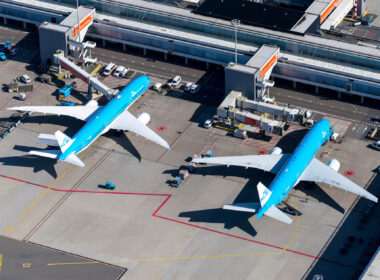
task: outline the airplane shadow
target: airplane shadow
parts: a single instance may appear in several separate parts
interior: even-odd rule
[[[266,176],[270,174],[256,169],[247,169],[239,167],[213,166],[205,166],[197,169],[196,173],[206,176],[214,175],[217,176],[223,175],[224,176],[233,176],[249,178],[249,180],[237,196],[234,201],[229,202],[227,204],[253,202],[258,202],[259,200],[256,186],[260,181],[267,185],[268,185],[273,178],[273,175]],[[220,205],[220,208],[191,211],[179,213],[179,217],[188,217],[190,222],[219,223],[224,224],[224,228],[229,229],[236,227],[252,236],[256,236],[257,233],[249,219],[255,215],[255,213],[251,213],[227,210],[222,209],[223,205]],[[168,170],[166,173],[174,172],[174,170]]]
[[[134,156],[137,159],[141,162],[141,156],[140,154],[133,144],[129,139],[125,133],[124,131],[111,131],[107,133],[104,135],[108,138],[112,139],[112,140]]]
[[[300,182],[294,189],[299,190],[309,196],[325,204],[339,212],[343,214],[345,213],[345,209],[342,207],[333,199],[317,184],[313,182]]]
[[[54,178],[57,178],[57,173],[54,166],[55,160],[48,158],[40,157],[33,155],[24,155],[22,156],[21,156],[0,157],[0,164],[8,166],[13,166],[26,167],[33,168],[33,173],[38,173],[43,170],[45,171]]]

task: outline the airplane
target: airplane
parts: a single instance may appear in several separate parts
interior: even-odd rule
[[[313,126],[304,137],[300,143],[292,154],[282,154],[281,148],[277,147],[273,148],[268,155],[256,155],[202,158],[194,159],[191,162],[198,163],[207,163],[239,166],[257,168],[277,175],[268,188],[259,182],[257,186],[260,202],[242,203],[224,205],[222,209],[255,213],[257,212],[257,219],[265,215],[285,223],[290,224],[293,220],[276,207],[300,181],[322,182],[356,194],[366,198],[377,203],[378,198],[373,195],[339,173],[340,163],[334,158],[326,165],[314,157],[321,146],[327,144],[334,131],[328,120],[322,119]]]
[[[53,150],[31,151],[29,153],[35,155],[55,159],[59,162],[64,161],[84,168],[84,164],[77,155],[84,150],[90,145],[100,136],[104,134],[111,129],[127,131],[131,131],[152,141],[170,150],[168,143],[145,125],[150,121],[150,117],[148,113],[143,113],[137,118],[126,110],[146,91],[150,84],[150,78],[146,76],[141,76],[136,78],[129,84],[108,103],[104,106],[98,106],[98,103],[94,100],[89,101],[85,106],[26,106],[9,108],[6,110],[28,111],[49,114],[61,115],[73,117],[88,122],[71,138],[60,131],[56,131],[55,135],[43,134],[39,135],[38,140],[40,144],[46,144],[52,146],[59,146],[60,150]]]

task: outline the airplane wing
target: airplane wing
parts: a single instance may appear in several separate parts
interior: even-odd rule
[[[275,154],[273,155],[255,155],[239,156],[223,157],[219,157],[201,158],[193,159],[192,162],[199,163],[203,163],[220,164],[229,166],[230,165],[255,168],[270,172],[276,174],[286,162],[290,155],[291,154]]]
[[[170,149],[168,143],[152,130],[140,121],[129,112],[126,110],[118,116],[111,125],[111,129],[121,130],[125,130],[133,132],[150,140],[166,148],[166,149]]]
[[[47,114],[52,114],[60,116],[61,115],[73,117],[84,121],[88,121],[91,117],[92,114],[99,108],[101,107],[98,106],[23,106],[19,107],[7,108],[7,110],[27,111],[36,112]]]
[[[372,201],[377,202],[379,199],[364,189],[345,177],[317,159],[315,157],[305,170],[303,176],[302,174],[301,180],[306,181],[322,182],[353,193],[359,195],[368,199]]]

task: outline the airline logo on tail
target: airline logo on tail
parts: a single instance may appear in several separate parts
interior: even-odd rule
[[[260,200],[261,207],[265,206],[264,205],[268,200],[271,194],[271,191],[267,188],[260,182],[259,182],[257,186],[258,190],[258,192]]]

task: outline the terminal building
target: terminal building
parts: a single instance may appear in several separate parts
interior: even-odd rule
[[[170,55],[181,56],[186,64],[190,60],[202,61],[207,66],[215,64],[224,66],[231,73],[239,67],[243,69],[263,45],[276,47],[280,50],[277,61],[273,69],[271,78],[291,80],[296,87],[298,82],[314,86],[316,91],[321,87],[332,90],[339,98],[344,94],[359,96],[363,102],[365,98],[380,99],[380,53],[379,42],[365,37],[357,37],[354,42],[342,36],[338,38],[331,35],[332,31],[347,13],[356,13],[358,17],[367,11],[365,0],[326,0],[302,1],[298,0],[252,1],[207,0],[189,8],[185,8],[140,0],[117,0],[110,2],[87,0],[79,3],[97,11],[88,30],[87,35],[89,39],[105,46],[110,42],[117,44],[125,50],[127,46],[141,48],[144,54],[150,51],[161,52],[166,59]],[[76,8],[71,0],[52,1],[34,0],[27,3],[21,0],[0,1],[0,16],[4,22],[15,20],[39,26],[43,37],[53,30],[59,33],[60,42],[72,42],[66,45],[65,53],[76,39],[70,33],[76,20],[67,20]],[[250,96],[258,90],[253,81],[251,90],[244,94]],[[43,55],[42,63],[49,63],[50,54]],[[253,16],[255,8],[266,16]],[[54,49],[56,44],[42,48]],[[230,64],[235,61],[235,48],[237,67]],[[372,28],[374,33],[378,29]]]

